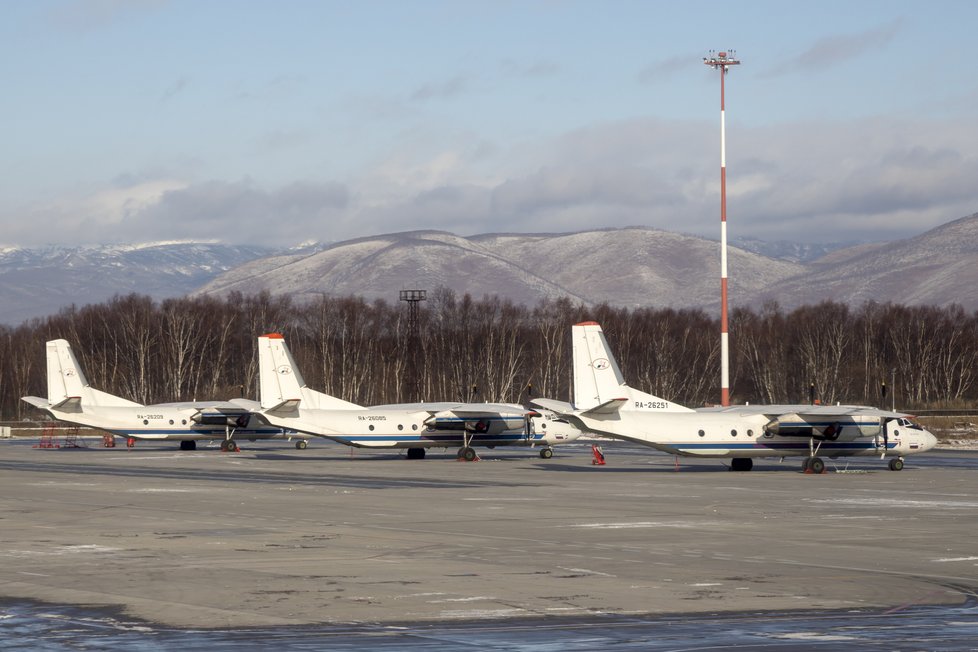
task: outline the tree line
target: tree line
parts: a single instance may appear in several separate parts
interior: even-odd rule
[[[565,299],[547,300],[530,307],[491,296],[478,300],[440,287],[418,306],[415,329],[405,303],[324,296],[309,303],[267,294],[166,299],[160,302],[133,293],[98,304],[66,308],[57,314],[17,326],[0,326],[0,414],[7,420],[41,416],[19,398],[26,395],[46,396],[45,341],[62,338],[70,342],[91,386],[142,403],[257,397],[257,336],[273,331],[283,334],[309,387],[364,405],[415,401],[476,401],[525,403],[528,398],[545,397],[570,401],[572,384],[570,326],[583,320],[600,322],[630,386],[693,407],[719,401],[719,321],[705,311],[644,307],[583,306]],[[812,390],[821,402],[890,405],[880,394],[885,382],[899,409],[960,406],[976,400],[975,368],[978,361],[978,315],[960,308],[867,303],[858,308],[826,302],[788,311],[773,302],[756,309],[738,308],[730,314],[731,396],[733,402],[770,403],[808,402]]]

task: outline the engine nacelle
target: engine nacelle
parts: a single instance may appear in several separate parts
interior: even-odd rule
[[[764,426],[765,436],[795,437],[812,438],[830,441],[843,440],[847,441],[862,437],[869,437],[879,435],[882,431],[882,420],[878,418],[855,420],[851,417],[846,416],[834,417],[804,417],[795,413],[780,416]]]
[[[191,421],[200,425],[209,425],[236,428],[246,428],[250,420],[250,414],[200,413],[199,413],[191,417]]]
[[[424,422],[429,429],[437,430],[464,431],[476,434],[496,434],[513,431],[522,432],[525,428],[525,421],[522,414],[511,414],[489,413],[481,415],[464,414],[460,415],[450,410],[435,413]]]

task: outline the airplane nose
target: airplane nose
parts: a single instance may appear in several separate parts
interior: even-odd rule
[[[925,431],[923,441],[923,450],[927,451],[932,449],[936,447],[938,442],[936,436],[929,431]]]

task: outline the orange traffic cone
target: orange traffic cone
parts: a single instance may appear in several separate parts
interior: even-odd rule
[[[593,453],[592,465],[606,465],[605,457],[600,446],[592,443],[592,455]]]

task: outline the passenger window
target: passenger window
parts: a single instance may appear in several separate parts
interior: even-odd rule
[[[752,438],[754,434],[752,430],[750,429],[748,429],[746,435],[750,438]]]
[[[403,425],[399,423],[397,427],[399,431],[402,431],[403,429]]]
[[[704,437],[705,435],[705,431],[701,429],[698,432],[699,437]]]
[[[374,424],[373,426],[372,424],[368,426],[368,430],[371,431],[375,430],[374,429]]]
[[[737,431],[736,429],[732,429],[731,431],[731,435],[732,437],[736,437],[737,435]]]

